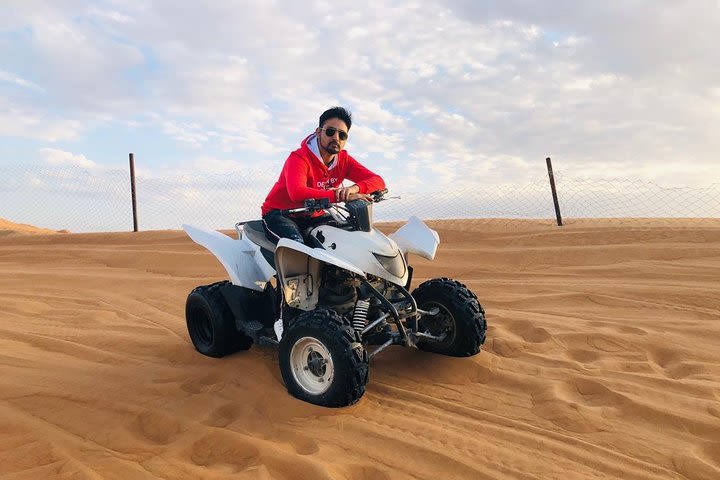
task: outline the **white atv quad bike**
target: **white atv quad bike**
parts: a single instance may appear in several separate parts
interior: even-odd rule
[[[283,237],[276,245],[266,239],[261,220],[236,224],[237,240],[216,231],[207,231],[187,225],[182,226],[191,238],[214,254],[226,269],[231,280],[195,288],[189,295],[186,304],[186,322],[193,344],[200,353],[214,357],[221,357],[239,350],[249,349],[253,342],[279,346],[280,369],[288,392],[298,398],[320,406],[339,407],[354,404],[364,394],[370,359],[390,345],[400,345],[457,357],[476,355],[484,342],[487,328],[483,309],[475,295],[463,284],[447,278],[430,279],[409,292],[413,272],[406,259],[411,253],[433,260],[439,241],[439,235],[415,217],[388,237],[372,226],[372,203],[362,200],[349,201],[342,206],[323,200],[306,200],[305,206],[288,212],[325,210],[333,220],[310,228],[304,234],[306,245]],[[383,201],[384,191],[372,194],[375,202]]]

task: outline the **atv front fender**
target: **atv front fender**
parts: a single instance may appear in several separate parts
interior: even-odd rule
[[[409,253],[413,253],[429,260],[433,260],[438,246],[440,242],[438,233],[430,228],[417,217],[411,216],[407,223],[396,231],[388,236],[394,240],[405,256]]]
[[[365,279],[365,274],[360,268],[345,261],[320,248],[311,248],[299,242],[286,238],[282,238],[278,241],[275,253],[275,260],[279,282],[283,289],[283,293],[286,303],[291,306],[306,311],[314,309],[318,301],[320,282],[320,267],[322,263],[330,264],[351,272]]]

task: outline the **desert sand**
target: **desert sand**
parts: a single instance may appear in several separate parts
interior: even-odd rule
[[[440,275],[462,280],[477,294],[487,311],[488,339],[481,354],[470,358],[449,358],[394,346],[373,359],[367,393],[354,407],[327,409],[300,402],[286,393],[273,348],[257,347],[217,360],[197,354],[189,340],[184,321],[184,301],[192,287],[225,279],[226,273],[212,255],[178,231],[129,233],[0,235],[0,478],[7,479],[594,479],[720,479],[720,220],[584,220],[559,228],[548,222],[494,221],[430,222],[442,238],[434,263],[413,257],[415,283]]]
[[[3,218],[0,218],[0,236],[23,234],[40,234],[63,233],[70,233],[66,230],[58,231],[37,227],[31,225],[15,223]]]

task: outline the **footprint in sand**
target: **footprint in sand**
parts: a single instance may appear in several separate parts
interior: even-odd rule
[[[591,363],[599,359],[600,355],[597,351],[593,350],[583,349],[577,348],[575,349],[571,349],[567,351],[567,356],[571,359],[577,362],[584,363]]]
[[[260,463],[260,454],[258,449],[249,442],[235,435],[225,432],[214,432],[205,436],[193,444],[185,454],[195,465],[222,470],[232,470],[236,472],[242,471]]]
[[[676,471],[686,478],[691,478],[701,480],[715,480],[719,478],[720,466],[717,462],[717,455],[713,453],[708,454],[708,447],[704,447],[686,452],[679,452],[675,454],[671,461]],[[717,450],[720,446],[715,442],[709,446]]]
[[[207,421],[203,422],[207,425],[217,427],[225,427],[229,425],[239,418],[242,413],[242,408],[238,401],[234,403],[228,403],[213,410],[210,415]]]
[[[348,478],[363,480],[390,480],[390,475],[384,471],[372,466],[355,464],[347,467]]]
[[[154,411],[145,411],[140,413],[134,422],[130,426],[129,431],[138,438],[160,445],[166,445],[172,442],[183,430],[181,423],[174,418],[166,414]]]
[[[238,402],[234,403],[228,403],[213,410],[204,424],[210,426],[224,428],[236,421],[243,415],[244,411],[243,406]],[[298,455],[309,455],[319,452],[319,447],[316,441],[310,438],[292,433],[284,433],[276,439],[277,441],[289,443]]]
[[[316,441],[311,438],[299,435],[296,435],[288,440],[295,450],[297,454],[302,455],[311,455],[317,453],[319,450],[319,446]]]
[[[648,334],[649,333],[645,330],[640,328],[629,326],[621,326],[616,329],[621,333],[624,334],[629,334],[643,336]]]
[[[629,361],[625,362],[619,362],[617,365],[617,369],[622,372],[633,373],[652,374],[656,373],[656,370],[652,368],[652,367],[648,361]]]
[[[501,338],[493,338],[492,341],[491,346],[488,350],[500,356],[508,358],[514,358],[519,356],[522,351],[522,348],[519,344],[519,342],[515,342]]]
[[[182,383],[181,389],[189,393],[196,394],[220,390],[224,384],[223,377],[218,374],[209,374],[204,376],[189,379]]]
[[[529,343],[543,343],[549,341],[552,337],[550,333],[544,328],[535,326],[531,321],[516,321],[509,325],[508,331],[522,338]]]
[[[707,364],[689,361],[679,361],[681,362],[671,364],[666,366],[665,371],[666,376],[672,379],[679,380],[698,375],[706,375],[710,378],[710,370],[707,365]]]
[[[540,417],[550,421],[566,430],[579,433],[589,433],[603,431],[602,426],[608,413],[608,409],[624,408],[629,399],[594,380],[583,378],[574,379],[556,383],[541,388],[532,394],[533,412]]]
[[[702,448],[700,455],[704,460],[713,465],[720,471],[720,441],[716,442],[709,441],[705,443]]]
[[[557,385],[549,385],[541,388],[531,394],[532,405],[532,412],[539,417],[549,421],[561,428],[565,430],[577,433],[594,433],[600,431],[599,425],[595,416],[583,406],[571,401],[564,400],[560,391]]]
[[[626,403],[627,398],[602,384],[594,380],[585,378],[575,378],[577,379],[565,381],[563,391],[567,398],[587,406],[598,407],[617,407]]]
[[[599,334],[590,334],[587,338],[588,345],[600,351],[611,353],[632,351],[634,349],[626,342],[609,335]]]
[[[672,349],[656,347],[650,350],[647,355],[650,363],[655,365],[657,370],[667,377],[676,380],[680,380],[688,378],[692,376],[706,376],[710,378],[715,376],[720,373],[720,369],[714,372],[712,367],[706,363],[702,363],[685,360],[682,352]]]

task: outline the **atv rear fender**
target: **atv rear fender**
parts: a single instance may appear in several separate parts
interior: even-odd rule
[[[203,229],[185,224],[183,228],[193,241],[213,253],[226,270],[231,281],[235,285],[259,291],[263,291],[267,282],[271,279],[275,272],[261,253],[259,247],[246,239],[240,234],[237,240],[217,231]]]

